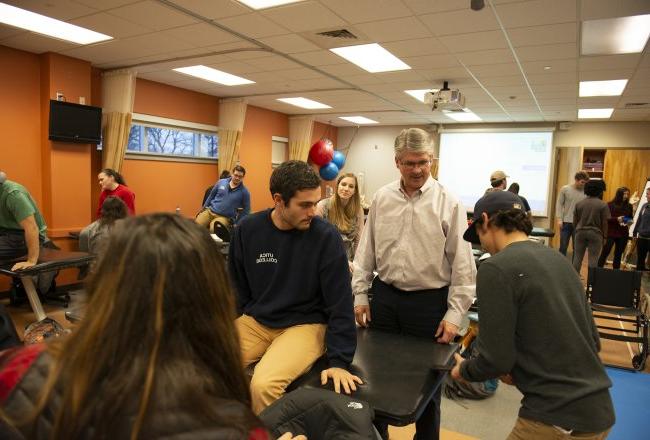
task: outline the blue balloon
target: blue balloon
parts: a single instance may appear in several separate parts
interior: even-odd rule
[[[333,155],[332,162],[336,164],[339,170],[343,168],[345,164],[345,155],[339,151],[335,151]]]
[[[319,168],[319,174],[323,180],[330,181],[336,179],[339,172],[339,169],[333,161]]]

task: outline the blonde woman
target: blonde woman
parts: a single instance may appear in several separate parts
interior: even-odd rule
[[[328,198],[322,200],[317,204],[316,214],[327,220],[337,228],[340,233],[343,240],[351,272],[352,270],[352,263],[362,232],[364,221],[364,217],[359,194],[357,177],[352,173],[347,173],[339,176],[335,194]]]

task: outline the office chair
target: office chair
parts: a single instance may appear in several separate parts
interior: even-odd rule
[[[600,338],[624,342],[638,343],[639,348],[639,354],[635,355],[632,360],[633,368],[638,371],[643,370],[648,353],[649,342],[648,333],[648,318],[640,311],[641,282],[642,272],[626,271],[592,267],[589,271],[587,283],[587,296],[590,303],[594,318],[623,322],[633,324],[633,330],[621,328],[620,323],[617,328],[598,324]]]

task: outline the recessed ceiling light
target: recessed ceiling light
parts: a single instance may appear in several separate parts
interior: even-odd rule
[[[650,14],[641,15],[606,19],[584,21],[582,25],[582,30],[581,51],[582,55],[604,55],[642,52],[650,35]]]
[[[312,100],[306,98],[300,97],[295,97],[291,98],[280,98],[276,100],[283,102],[299,107],[307,109],[323,109],[332,108],[331,106]]]
[[[473,122],[482,121],[482,119],[470,110],[466,108],[463,112],[459,111],[455,112],[449,111],[443,111],[443,114],[447,117],[460,122]]]
[[[435,92],[439,90],[437,89],[421,89],[417,90],[405,90],[404,92],[421,102],[424,103],[424,97],[427,92]]]
[[[628,81],[626,78],[622,80],[592,81],[580,81],[579,86],[579,97],[604,96],[620,96],[622,93]]]
[[[304,0],[236,0],[241,3],[242,3],[251,8],[256,10],[269,8],[302,1]]]
[[[544,66],[543,70],[544,69],[546,71],[550,70],[553,68],[550,66]]]
[[[215,69],[202,65],[194,65],[196,66],[191,66],[173,69],[174,71],[209,81],[228,86],[251,84],[255,82],[235,75],[234,75]]]
[[[113,37],[42,15],[29,11],[2,3],[0,3],[0,22],[9,25],[47,36],[75,43],[84,45],[113,39]]]
[[[341,117],[339,118],[356,124],[376,124],[379,122],[362,116],[351,116],[349,117]]]
[[[385,72],[411,69],[412,68],[377,43],[368,44],[342,47],[330,49],[331,51],[371,73]]]
[[[601,109],[578,109],[578,119],[605,119],[610,118],[613,112],[614,108],[605,108]]]

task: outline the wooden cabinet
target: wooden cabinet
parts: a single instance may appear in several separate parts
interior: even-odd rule
[[[583,160],[582,169],[588,172],[591,178],[595,178],[602,179],[604,175],[606,150],[604,149],[585,149],[583,152]]]

